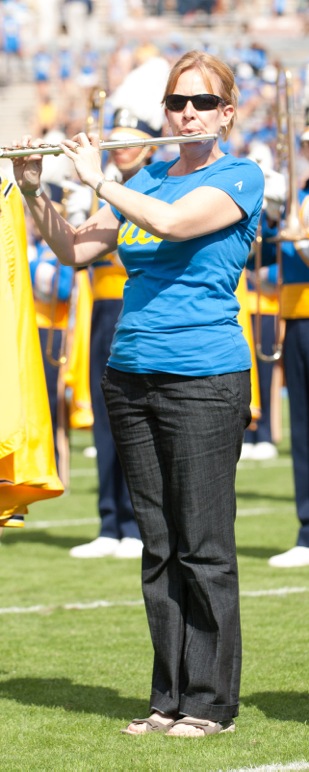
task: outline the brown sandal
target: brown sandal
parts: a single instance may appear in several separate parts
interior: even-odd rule
[[[207,735],[211,735],[226,732],[234,732],[236,727],[234,721],[218,722],[214,724],[207,720],[198,719],[192,718],[188,716],[184,716],[184,717],[174,722],[174,726],[181,725],[186,725],[195,727],[202,730],[203,734],[195,736],[198,737],[203,737]],[[172,734],[167,733],[169,737],[187,737],[194,738],[194,735],[188,735],[180,734],[182,735]]]
[[[172,719],[165,724],[158,720],[151,717],[143,719],[133,719],[128,726],[132,724],[136,725],[145,723],[146,725],[145,731],[140,733],[136,733],[128,731],[128,727],[119,731],[122,733],[137,736],[141,736],[144,734],[151,732],[160,732],[165,733],[174,725],[175,721]]]

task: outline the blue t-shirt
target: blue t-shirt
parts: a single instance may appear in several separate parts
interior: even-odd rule
[[[241,222],[211,234],[175,243],[151,235],[127,220],[112,206],[113,211],[120,221],[118,244],[119,255],[128,273],[128,279],[125,285],[123,308],[117,323],[109,361],[109,366],[122,371],[144,373],[165,372],[195,376],[210,375],[249,369],[251,365],[249,349],[237,320],[239,305],[234,294],[256,232],[263,200],[264,176],[257,164],[247,158],[239,159],[227,154],[209,166],[185,176],[168,176],[169,169],[175,162],[159,162],[145,167],[126,183],[128,187],[171,204],[198,186],[211,186],[223,190],[244,210],[245,215]]]

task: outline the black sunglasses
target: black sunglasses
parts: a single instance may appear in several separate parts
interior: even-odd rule
[[[168,95],[165,100],[167,109],[173,112],[181,112],[185,107],[188,101],[192,102],[194,108],[198,111],[208,111],[216,109],[219,104],[225,105],[225,101],[217,95],[204,93],[206,94],[200,94],[188,96],[177,94]]]

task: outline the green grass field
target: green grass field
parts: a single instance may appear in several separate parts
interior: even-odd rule
[[[240,713],[235,734],[204,739],[170,738],[160,735],[132,737],[121,735],[119,730],[134,717],[147,715],[152,663],[152,654],[140,587],[140,560],[76,560],[69,556],[69,548],[97,536],[97,482],[95,461],[84,458],[82,450],[93,441],[88,432],[73,432],[71,439],[71,492],[58,499],[31,506],[24,530],[5,529],[0,548],[1,571],[0,602],[1,638],[0,693],[1,717],[0,772],[96,772],[100,770],[141,770],[145,772],[222,772],[252,768],[263,770],[309,770],[309,712],[308,701],[309,665],[309,569],[271,569],[267,563],[268,557],[294,545],[297,530],[287,422],[287,408],[284,400],[284,431],[278,459],[267,462],[240,462],[237,480],[238,503],[237,536],[240,576],[243,642],[243,669]]]

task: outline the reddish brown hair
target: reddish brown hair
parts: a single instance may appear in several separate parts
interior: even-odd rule
[[[234,113],[229,124],[226,128],[225,137],[229,135],[237,116],[237,111],[239,91],[234,79],[234,75],[230,67],[217,57],[207,53],[193,50],[184,54],[174,65],[169,75],[162,102],[164,104],[167,96],[174,92],[177,81],[181,74],[188,70],[195,69],[199,70],[207,88],[208,93],[214,93],[210,80],[210,74],[213,73],[219,78],[220,84],[220,92],[217,96],[221,96],[225,103],[233,105],[234,109]]]

